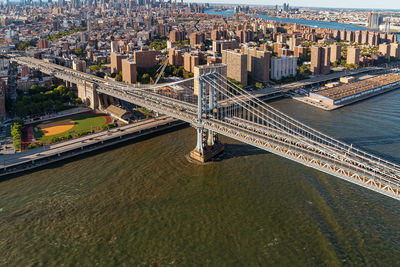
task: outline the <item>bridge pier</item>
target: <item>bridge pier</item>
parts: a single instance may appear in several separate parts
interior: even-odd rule
[[[89,107],[94,110],[98,109],[100,105],[100,101],[99,96],[96,91],[96,84],[90,82],[84,81],[83,80],[82,84],[77,84],[78,93],[78,97]]]
[[[190,152],[190,156],[192,159],[202,163],[206,162],[224,151],[224,146],[219,140],[217,134],[212,131],[203,128],[202,125],[203,119],[218,117],[217,113],[218,111],[217,103],[218,99],[218,92],[213,86],[208,86],[201,80],[200,73],[196,72],[197,75],[196,80],[197,84],[198,104],[197,125],[194,126],[197,132],[197,143],[195,149]]]

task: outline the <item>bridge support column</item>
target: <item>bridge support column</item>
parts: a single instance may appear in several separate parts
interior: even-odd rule
[[[99,96],[96,91],[96,84],[84,81],[83,82],[82,84],[77,84],[78,93],[78,97],[89,107],[94,110],[98,109],[99,107],[100,101]]]
[[[197,77],[198,87],[198,113],[197,124],[195,127],[197,131],[197,141],[196,148],[190,152],[190,157],[199,162],[203,163],[209,160],[224,151],[224,147],[222,143],[218,139],[217,134],[209,130],[204,129],[201,125],[202,125],[203,119],[211,118],[217,115],[217,102],[218,98],[217,91],[212,87],[208,86],[202,81],[200,76]],[[208,99],[207,96],[207,90],[208,92]]]

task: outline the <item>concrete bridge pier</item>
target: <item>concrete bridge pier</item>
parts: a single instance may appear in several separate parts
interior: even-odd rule
[[[83,81],[83,83],[81,84],[77,84],[78,94],[78,96],[82,101],[84,103],[89,107],[94,110],[99,109],[101,100],[100,102],[99,96],[96,90],[96,84],[91,82]]]
[[[224,147],[222,143],[218,140],[217,134],[209,130],[205,129],[201,126],[203,118],[211,118],[216,116],[218,95],[217,94],[217,90],[211,87],[207,88],[205,84],[201,79],[201,77],[196,77],[197,81],[198,97],[198,112],[197,125],[193,127],[195,127],[197,131],[197,143],[195,149],[190,152],[190,157],[195,160],[202,163],[206,162],[224,151]],[[207,99],[207,90],[209,94]]]

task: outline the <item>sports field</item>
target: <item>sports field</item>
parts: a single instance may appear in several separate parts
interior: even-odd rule
[[[77,136],[88,133],[90,131],[98,129],[101,129],[101,127],[110,122],[110,118],[104,115],[91,113],[86,113],[84,114],[80,114],[49,121],[39,124],[33,127],[34,134],[36,141],[45,142],[52,142],[57,141],[57,139],[67,138],[69,136]]]

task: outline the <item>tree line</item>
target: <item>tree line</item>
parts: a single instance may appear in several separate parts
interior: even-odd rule
[[[54,85],[49,86],[43,85],[32,85],[28,92],[28,95],[24,94],[20,92],[17,98],[16,107],[16,113],[19,117],[34,116],[41,115],[49,113],[58,112],[75,106],[81,103],[81,100],[75,96],[71,89],[66,87],[62,85],[58,86]]]

